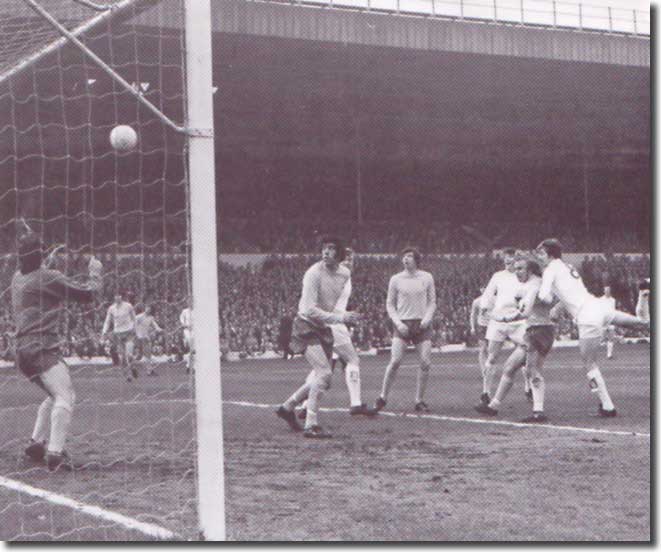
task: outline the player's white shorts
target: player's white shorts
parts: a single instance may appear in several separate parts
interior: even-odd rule
[[[518,345],[523,345],[525,342],[525,321],[507,322],[498,321],[494,320],[490,320],[486,332],[486,340],[490,341],[501,342],[508,340]]]
[[[579,339],[598,338],[602,338],[606,329],[612,322],[615,316],[615,310],[612,306],[601,300],[595,297],[591,297],[586,301],[577,314],[576,321],[578,327]]]
[[[184,341],[189,350],[193,351],[194,349],[194,336],[193,332],[189,329],[184,329],[183,332],[184,337]]]

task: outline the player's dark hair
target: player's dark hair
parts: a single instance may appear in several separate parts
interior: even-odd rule
[[[40,268],[41,266],[44,254],[42,241],[38,235],[33,233],[29,233],[18,239],[18,259],[19,269],[22,274],[27,274]]]
[[[643,279],[639,284],[638,289],[641,290],[649,290],[651,289],[650,284],[650,280],[648,279]]]
[[[559,240],[552,238],[543,240],[538,247],[538,249],[544,249],[549,257],[556,259],[562,258],[562,246]]]
[[[401,252],[400,257],[404,257],[408,253],[412,253],[417,267],[421,267],[420,266],[422,259],[422,255],[418,248],[414,246],[406,246]]]
[[[503,249],[503,255],[511,256],[515,256],[517,252],[517,251],[515,248],[511,247],[507,247]]]
[[[542,271],[540,266],[539,263],[534,260],[528,258],[527,263],[527,271],[534,275],[540,277],[542,276]]]
[[[346,256],[346,251],[344,243],[342,239],[336,236],[332,235],[324,235],[321,239],[321,247],[331,244],[335,246],[336,252],[336,259],[339,263],[344,260]]]

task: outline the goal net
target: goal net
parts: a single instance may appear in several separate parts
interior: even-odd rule
[[[189,181],[187,171],[187,136],[172,130],[138,100],[141,96],[172,120],[183,124],[186,114],[184,0],[149,1],[133,0],[38,0],[38,4],[133,87],[127,91],[86,54],[66,39],[24,0],[3,0],[0,6],[0,192],[2,212],[0,238],[0,321],[0,539],[5,540],[84,540],[191,539],[199,536],[194,365],[189,362],[189,344],[185,342],[179,316],[191,298]],[[10,283],[16,268],[16,239],[29,230],[41,234],[45,246],[64,245],[55,259],[57,269],[70,276],[85,280],[90,254],[104,263],[104,290],[91,305],[66,301],[60,323],[61,349],[69,368],[77,398],[66,448],[76,469],[51,471],[24,455],[44,393],[15,367]],[[130,366],[121,367],[120,344],[112,338],[113,328],[105,338],[101,336],[107,309],[118,293],[140,313],[149,305],[160,328],[137,346]],[[111,147],[108,134],[118,125],[130,125],[139,135],[136,148],[122,152]]]

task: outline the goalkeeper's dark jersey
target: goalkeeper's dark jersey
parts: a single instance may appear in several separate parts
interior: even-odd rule
[[[41,268],[26,274],[17,271],[12,280],[11,288],[13,313],[16,332],[16,353],[24,352],[29,353],[52,349],[59,346],[60,339],[58,333],[60,307],[61,303],[69,300],[79,302],[91,302],[94,297],[94,288],[89,285],[78,284],[57,270]]]

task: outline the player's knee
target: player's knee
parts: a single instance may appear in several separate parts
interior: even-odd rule
[[[316,384],[320,391],[328,391],[331,387],[332,377],[332,373],[328,372],[329,373],[324,373],[317,376],[316,380]]]
[[[431,367],[431,363],[427,360],[423,360],[420,364],[420,370],[425,373],[427,373],[430,371]]]
[[[67,389],[69,390],[57,394],[54,400],[53,408],[61,408],[71,413],[73,411],[75,403],[75,393],[73,389]]]
[[[534,373],[531,378],[530,381],[532,387],[537,389],[541,388],[542,385],[544,381],[543,377],[542,375],[538,373]]]

